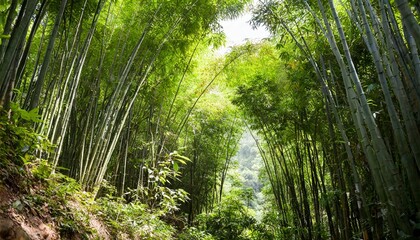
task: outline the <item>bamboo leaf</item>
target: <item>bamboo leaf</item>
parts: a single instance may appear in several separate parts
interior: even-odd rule
[[[179,166],[177,162],[174,162],[173,165],[174,171],[177,172],[179,171]]]

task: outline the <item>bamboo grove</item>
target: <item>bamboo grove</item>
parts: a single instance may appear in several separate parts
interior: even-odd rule
[[[168,187],[179,177],[179,173],[187,163],[191,185],[186,184],[181,187],[190,191],[191,216],[213,202],[213,195],[205,195],[216,190],[215,182],[200,190],[192,190],[191,184],[204,185],[202,177],[213,178],[224,165],[223,159],[199,170],[200,159],[214,159],[227,154],[228,161],[233,152],[234,139],[238,138],[238,129],[231,126],[235,118],[221,111],[207,109],[196,107],[198,101],[207,88],[192,88],[184,83],[196,63],[196,54],[211,45],[218,46],[222,40],[218,19],[235,17],[244,7],[247,1],[143,1],[71,0],[53,1],[13,0],[2,4],[1,19],[2,35],[1,48],[1,99],[2,113],[12,120],[14,113],[23,109],[42,118],[32,124],[37,133],[48,138],[53,145],[53,151],[36,152],[40,158],[48,159],[55,171],[61,171],[76,179],[86,191],[101,194],[100,187],[107,183],[115,187],[119,195],[147,203],[153,209],[172,212],[181,200],[186,200],[186,191]],[[207,144],[216,145],[222,149],[198,150]],[[216,75],[198,80],[206,84]],[[229,140],[226,145],[221,141],[226,135]],[[203,136],[210,128],[213,135]],[[189,159],[179,154],[191,155],[191,165]],[[192,90],[189,96],[181,93]]]
[[[291,82],[286,82],[280,78],[271,78],[263,73],[256,75],[250,84],[241,86],[238,90],[237,104],[245,108],[251,118],[251,127],[257,130],[265,141],[260,146],[279,215],[280,231],[302,239],[323,239],[327,230],[331,239],[349,239],[355,236],[365,239],[398,239],[411,238],[418,222],[420,177],[418,156],[419,146],[419,104],[418,86],[420,73],[418,67],[419,53],[418,48],[419,6],[405,1],[318,1],[268,1],[255,11],[254,23],[267,26],[277,38],[277,42]],[[287,47],[297,49],[286,51]]]
[[[270,39],[235,47],[223,56],[207,56],[210,48],[216,48],[224,42],[220,20],[237,17],[252,1],[242,0],[178,0],[174,1],[144,0],[0,0],[0,105],[2,118],[12,122],[21,112],[37,118],[21,117],[18,121],[30,125],[39,136],[45,136],[52,145],[51,150],[33,152],[41,159],[46,159],[53,168],[77,180],[83,189],[98,197],[111,193],[132,201],[144,202],[153,210],[183,218],[189,226],[200,225],[200,214],[207,214],[224,204],[225,188],[243,130],[252,133],[264,165],[259,177],[265,186],[265,207],[259,231],[268,234],[238,239],[417,239],[420,229],[420,38],[420,6],[417,1],[399,0],[350,0],[346,1],[318,0],[308,1],[270,0],[254,3],[252,25],[266,27],[272,34]]]

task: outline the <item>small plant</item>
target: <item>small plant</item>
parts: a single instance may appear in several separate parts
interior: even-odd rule
[[[0,114],[0,160],[8,160],[20,166],[21,166],[30,162],[37,158],[42,157],[42,153],[47,153],[52,152],[53,146],[47,139],[47,138],[35,132],[32,127],[35,123],[39,123],[41,121],[37,109],[34,109],[29,112],[18,107],[18,105],[12,102],[11,106],[12,114],[10,120],[6,114]]]
[[[212,240],[216,239],[215,237],[205,231],[197,229],[198,228],[193,227],[189,227],[180,234],[178,235],[178,239],[183,240]]]
[[[228,198],[220,204],[214,211],[207,215],[201,215],[202,220],[205,224],[206,231],[218,239],[251,239],[244,237],[246,229],[251,229],[256,222],[256,220],[251,216],[249,212],[240,200],[232,198]]]
[[[155,166],[144,167],[148,177],[146,185],[127,193],[127,195],[131,195],[131,198],[148,204],[149,208],[153,209],[161,215],[173,213],[178,210],[179,204],[188,200],[188,193],[182,189],[173,189],[169,187],[171,181],[175,181],[179,180],[180,174],[180,165],[185,165],[189,160],[188,158],[181,155],[175,151],[162,158]]]
[[[274,239],[274,237],[265,224],[259,223],[256,220],[253,215],[252,210],[245,206],[247,200],[244,196],[248,195],[248,191],[243,189],[233,189],[212,212],[198,215],[196,224],[198,229],[190,228],[179,235],[185,238],[183,239],[216,239],[249,240],[256,239],[254,240]]]
[[[98,206],[96,209],[96,213],[100,215],[105,222],[110,226],[113,232],[112,235],[116,236],[121,234],[123,232],[129,234],[131,239],[171,239],[174,233],[174,229],[172,227],[160,220],[159,216],[155,213],[149,210],[147,206],[138,202],[139,201],[127,203],[123,198],[113,197],[108,195],[108,196],[98,199]]]

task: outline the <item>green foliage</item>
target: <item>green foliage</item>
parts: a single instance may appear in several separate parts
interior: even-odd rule
[[[109,196],[98,199],[99,207],[96,207],[96,213],[100,215],[105,222],[111,226],[113,235],[118,237],[122,233],[128,233],[131,239],[170,239],[174,233],[174,229],[159,219],[159,215],[149,209],[147,205],[136,202],[127,203],[124,199],[112,197]]]
[[[143,168],[147,173],[147,185],[143,186],[138,189],[134,189],[127,193],[132,199],[136,199],[142,202],[144,202],[159,215],[162,215],[174,212],[178,209],[179,204],[185,202],[188,198],[187,192],[182,189],[174,189],[168,186],[171,182],[179,180],[180,175],[180,167],[185,165],[190,161],[187,157],[180,155],[176,150],[163,158],[154,166],[145,167]]]
[[[272,42],[268,41],[264,41],[257,44],[247,44],[243,46],[238,46],[233,48],[232,52],[227,55],[226,60],[227,61],[239,53],[245,54],[228,67],[224,73],[228,86],[234,89],[241,85],[247,85],[252,80],[258,77],[264,79],[271,79],[281,84],[285,84],[280,82],[286,78],[283,64],[279,59],[279,50],[277,50]]]
[[[251,214],[249,210],[245,207],[243,202],[236,196],[231,196],[224,199],[211,213],[207,214],[203,213],[198,218],[198,222],[202,222],[203,228],[206,232],[211,234],[216,239],[230,239],[235,240],[256,239],[272,239],[270,234],[267,231],[263,225],[257,223],[255,219]]]
[[[90,226],[90,218],[91,218],[89,209],[91,202],[92,196],[89,194],[81,191],[81,186],[73,179],[60,173],[56,173],[52,174],[52,168],[50,164],[44,160],[32,162],[29,166],[31,171],[36,180],[41,182],[42,187],[37,191],[28,197],[33,203],[33,207],[46,214],[50,214],[57,222],[61,237],[69,237],[79,235],[85,239],[91,238],[95,234],[93,230]]]
[[[0,3],[0,29],[3,29],[7,18],[8,13],[9,15],[10,9],[9,11],[10,5],[9,1],[5,0],[1,0]],[[1,31],[0,40],[0,44],[2,43],[3,39],[8,38],[10,38],[10,35],[2,35],[3,31]]]
[[[3,113],[0,117],[0,160],[10,160],[16,164],[21,165],[28,163],[51,152],[54,146],[43,136],[34,132],[32,128],[32,124],[40,122],[40,117],[35,109],[29,112],[18,107],[15,103],[11,103],[11,112],[12,116],[10,120]]]
[[[85,211],[84,202],[92,196],[84,194],[80,191],[80,185],[73,179],[59,173],[51,174],[52,168],[48,162],[44,160],[34,160],[26,165],[26,172],[11,172],[9,167],[9,177],[18,178],[17,174],[25,176],[25,181],[15,183],[20,187],[19,199],[13,205],[18,211],[22,212],[26,211],[51,221],[51,217],[56,223],[61,236],[65,238],[79,235],[86,239],[94,235],[94,233],[89,224],[89,212]],[[81,204],[76,208],[71,204]],[[75,200],[76,196],[80,203]]]
[[[216,238],[210,234],[205,231],[199,229],[195,227],[188,227],[188,228],[184,230],[181,234],[178,235],[178,239],[181,240],[215,240]]]
[[[46,160],[41,160],[33,167],[32,172],[36,178],[41,179],[46,179],[51,175],[52,169]]]
[[[254,216],[254,211],[247,206],[253,197],[250,193],[250,189],[245,188],[238,178],[233,179],[235,180],[228,179],[228,185],[226,188],[221,202],[218,202],[216,206],[209,212],[198,215],[194,222],[192,227],[185,229],[180,236],[184,239],[200,239],[200,237],[206,239],[239,239],[243,240],[248,239],[273,239],[272,235],[265,225],[258,223]]]
[[[15,123],[23,121],[23,122],[36,123],[37,123],[41,122],[40,117],[42,117],[38,114],[39,110],[38,108],[35,108],[29,111],[29,112],[25,110],[20,108],[18,104],[14,103],[11,103],[12,119]]]
[[[328,1],[261,1],[255,12],[254,25],[264,25],[271,30],[277,43],[266,42],[235,47],[229,55],[219,58],[209,57],[206,47],[220,45],[223,40],[218,20],[237,17],[251,0],[110,1],[82,0],[69,1],[55,39],[49,39],[61,0],[50,0],[43,14],[38,6],[23,32],[13,29],[12,34],[0,32],[1,50],[18,50],[0,61],[8,61],[0,71],[8,78],[1,87],[1,97],[12,95],[12,100],[25,105],[36,94],[42,104],[37,108],[27,111],[17,103],[11,103],[11,111],[0,116],[0,170],[6,176],[29,171],[28,184],[19,185],[25,192],[34,181],[45,186],[32,197],[26,197],[14,202],[15,209],[22,210],[25,204],[42,209],[46,203],[52,209],[47,211],[58,219],[63,232],[90,232],[88,225],[89,215],[64,207],[75,194],[84,207],[95,210],[112,228],[116,236],[123,238],[122,232],[127,230],[131,238],[166,239],[173,237],[175,230],[160,220],[171,214],[186,213],[192,225],[197,214],[210,211],[200,216],[203,225],[189,228],[178,236],[182,239],[219,239],[326,238],[327,222],[333,238],[350,237],[345,231],[361,232],[363,214],[369,217],[371,208],[362,213],[358,203],[389,204],[377,202],[377,187],[371,184],[375,170],[367,167],[363,143],[354,130],[372,125],[365,123],[341,130],[350,137],[350,151],[338,140],[337,127],[330,116],[329,107],[320,91],[313,68],[322,68],[318,73],[327,81],[338,112],[333,118],[341,118],[346,127],[352,121],[347,101],[344,88],[334,56],[321,28],[313,17],[321,15],[318,5]],[[389,119],[396,124],[401,114],[401,127],[415,130],[416,119],[405,121],[403,103],[399,99],[408,99],[414,110],[418,107],[418,86],[410,87],[418,72],[417,53],[408,48],[400,28],[404,21],[397,19],[394,27],[391,16],[398,15],[394,0],[384,11],[383,27],[374,14],[384,2],[375,3],[367,26],[376,31],[374,38],[381,35],[389,23],[395,36],[377,40],[392,86],[399,76],[405,82],[399,87],[408,94],[391,93],[396,109],[396,116]],[[353,61],[367,97],[366,105],[380,115],[374,119],[379,126],[369,132],[371,140],[384,139],[392,159],[388,162],[409,170],[398,157],[409,155],[419,145],[414,140],[403,155],[397,149],[395,134],[388,119],[382,94],[384,88],[378,84],[372,58],[362,39],[366,33],[357,29],[358,16],[348,17],[345,10],[357,6],[344,2],[337,13],[343,22]],[[257,223],[249,209],[256,189],[261,188],[248,160],[242,179],[228,179],[231,192],[215,209],[214,204],[224,197],[222,187],[242,130],[241,115],[236,107],[247,116],[247,122],[263,139],[259,146],[266,169],[264,183],[267,197],[265,214],[261,223]],[[11,1],[0,0],[0,31],[4,28]],[[96,191],[100,186],[104,196],[96,204],[91,195],[83,193],[81,189]],[[44,60],[49,43],[54,43],[53,57],[49,65]],[[397,169],[395,176],[414,186],[416,182]],[[5,44],[7,39],[16,39],[17,33],[22,37],[16,48]],[[82,187],[74,180],[53,172],[62,169],[81,182]],[[40,67],[48,69],[45,82],[39,78]],[[391,220],[410,215],[387,212]],[[355,160],[351,169],[345,157],[354,154]],[[48,158],[53,155],[56,167],[53,171]],[[43,82],[39,97],[33,88]],[[98,14],[98,22],[93,21],[95,9],[102,9]],[[24,9],[23,3],[35,3],[19,0],[17,9]],[[18,166],[11,171],[5,170],[12,162]],[[295,40],[304,46],[305,51],[299,51]],[[410,131],[402,130],[401,137],[410,136]],[[19,26],[19,19],[14,18],[12,28]],[[361,122],[371,115],[361,112]],[[414,8],[417,19],[419,6],[415,3]],[[330,21],[331,13],[329,8],[325,19]],[[419,206],[406,206],[416,212]],[[9,184],[14,178],[2,177]],[[17,88],[10,92],[8,83]],[[397,48],[387,47],[387,40]],[[385,173],[377,179],[387,180]],[[57,144],[55,148],[47,139]],[[92,32],[93,39],[86,38]]]

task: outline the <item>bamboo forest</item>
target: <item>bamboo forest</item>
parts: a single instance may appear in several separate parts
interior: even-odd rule
[[[315,240],[345,240],[420,239],[420,1],[416,0],[0,0],[0,240],[110,239],[251,240],[292,239]],[[238,21],[249,15],[244,22],[252,36],[230,44],[229,35],[239,37],[246,27],[227,28],[225,23]],[[259,29],[267,34],[260,37],[252,35]]]

